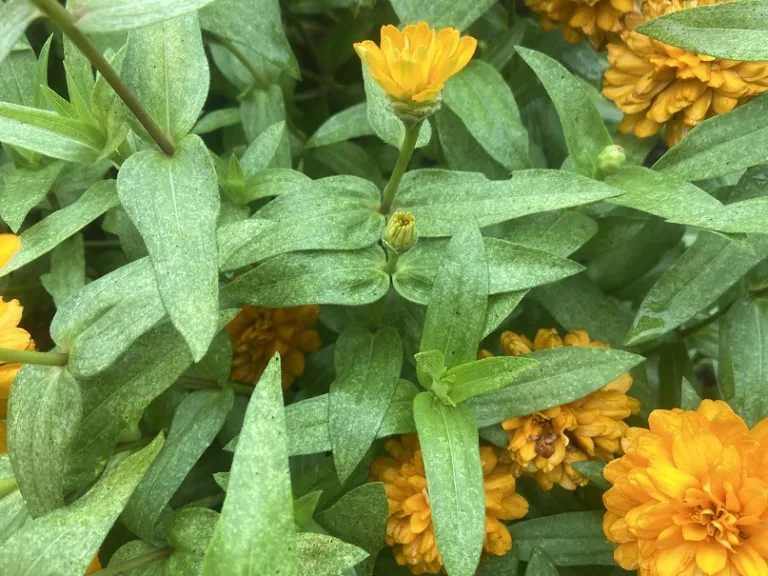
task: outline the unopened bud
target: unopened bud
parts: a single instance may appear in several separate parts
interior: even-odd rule
[[[383,240],[391,249],[398,253],[402,253],[408,250],[416,243],[418,236],[415,224],[415,217],[409,212],[398,211],[391,216],[384,231]]]
[[[623,148],[617,145],[610,145],[605,147],[597,157],[597,167],[600,172],[607,175],[615,173],[626,161],[626,155]]]

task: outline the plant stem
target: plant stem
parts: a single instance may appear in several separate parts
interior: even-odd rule
[[[213,33],[209,33],[211,38],[217,43],[226,48],[236,59],[242,63],[249,72],[253,78],[253,86],[261,90],[268,90],[270,86],[269,82],[254,65],[252,61],[245,56],[240,49],[235,46],[231,40]],[[247,94],[249,90],[247,89],[243,95]]]
[[[98,50],[77,27],[71,14],[56,0],[28,0],[47,17],[55,23],[62,31],[78,48],[110,85],[165,154],[172,157],[175,152],[175,148],[169,139],[162,131],[129,88],[124,83],[114,69]]]
[[[68,362],[68,354],[53,352],[47,352],[25,351],[6,348],[0,348],[0,362],[11,363],[33,364],[51,366],[65,366]]]
[[[131,559],[117,565],[108,567],[94,573],[94,576],[117,576],[138,568],[144,567],[158,562],[170,556],[172,550],[169,546]]]
[[[406,130],[404,139],[400,149],[398,158],[388,183],[384,191],[383,201],[380,208],[380,212],[385,215],[389,213],[402,177],[406,170],[413,153],[417,141],[422,120],[411,124],[406,124]]]

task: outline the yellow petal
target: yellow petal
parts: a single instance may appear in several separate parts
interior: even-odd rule
[[[11,234],[0,234],[0,268],[6,266],[21,247],[21,241],[18,236]]]

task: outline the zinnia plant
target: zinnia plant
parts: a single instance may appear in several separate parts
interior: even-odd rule
[[[768,576],[768,0],[0,0],[0,575],[6,576],[620,576]]]

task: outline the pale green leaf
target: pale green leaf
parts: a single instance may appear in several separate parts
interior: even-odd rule
[[[192,133],[200,135],[206,134],[222,128],[238,125],[241,121],[240,108],[222,108],[208,113],[202,116],[197,122],[193,128]]]
[[[311,179],[302,173],[286,168],[269,168],[256,174],[247,180],[245,184],[245,189],[243,201],[248,202],[261,198],[271,196],[277,196],[292,192],[298,192],[310,185]]]
[[[41,284],[52,297],[57,308],[84,286],[86,281],[85,272],[85,261],[84,242],[82,234],[75,234],[57,246],[51,253],[51,271],[40,277]]]
[[[22,247],[5,267],[0,270],[0,276],[4,276],[18,269],[55,248],[59,244],[82,229],[91,222],[119,203],[114,179],[95,183],[74,203],[53,213],[46,218],[27,229],[20,236]]]
[[[4,3],[0,3],[0,64],[4,60],[13,49],[17,42],[23,35],[27,27],[39,14],[38,10],[27,0],[9,0]]]
[[[470,133],[494,159],[510,171],[530,167],[528,155],[528,135],[521,120],[518,108],[511,90],[500,73],[489,64],[476,60],[448,81],[443,92],[444,103],[460,118]]]
[[[35,84],[34,79],[36,64],[35,53],[28,44],[24,45],[18,44],[4,59],[0,56],[0,101],[27,106],[33,106],[34,88]],[[0,15],[7,8],[0,6]],[[0,25],[5,25],[4,20]]]
[[[538,364],[534,359],[500,356],[486,358],[453,367],[442,376],[441,380],[450,386],[449,397],[456,403],[462,402],[471,397],[481,394],[491,392],[515,383],[516,379],[522,374]]]
[[[573,253],[598,232],[598,224],[588,216],[582,213],[574,211],[563,211],[561,212],[550,212],[526,216],[505,224],[506,233],[504,238],[513,243],[544,251],[564,257],[568,256]]]
[[[247,178],[269,167],[273,160],[278,149],[279,144],[285,135],[285,122],[281,121],[271,126],[262,132],[248,147],[240,160],[240,165],[244,175]]]
[[[342,333],[336,343],[335,354],[336,378],[330,386],[328,423],[335,465],[339,480],[343,483],[348,479],[365,455],[376,437],[398,383],[403,361],[402,346],[398,332],[389,326],[374,333],[363,327],[352,327]]]
[[[207,97],[209,86],[209,69],[203,46],[197,14],[191,13],[131,31],[128,38],[127,50],[121,71],[123,80],[132,90],[166,136],[176,143],[190,132],[199,116]],[[149,139],[148,135],[140,123],[131,116],[132,128]]]
[[[54,182],[64,167],[64,162],[57,161],[39,170],[34,170],[19,168],[5,176],[3,191],[0,197],[0,216],[14,232],[18,231],[30,210],[40,203],[50,190]]]
[[[154,269],[163,303],[174,325],[184,335],[197,361],[202,357],[216,332],[218,306],[218,259],[216,247],[216,224],[220,203],[216,175],[205,145],[197,135],[190,135],[179,143],[174,157],[169,158],[152,149],[135,154],[124,163],[118,175],[118,190],[123,206],[145,241]]]
[[[454,576],[473,576],[479,563],[485,531],[485,496],[477,426],[470,410],[464,404],[454,407],[446,405],[430,392],[421,392],[414,400],[413,408],[424,464],[437,546],[448,573]]]
[[[303,576],[336,576],[343,574],[345,570],[351,568],[368,557],[368,553],[362,549],[331,536],[309,532],[304,532],[296,534],[296,550],[298,557],[298,575]]]
[[[437,29],[448,26],[463,30],[467,28],[495,3],[491,0],[479,0],[467,2],[457,2],[453,0],[435,0],[431,2],[425,2],[421,0],[392,0],[392,5],[400,21],[407,24],[414,24],[421,21],[425,21],[432,27]]]
[[[285,576],[299,575],[293,513],[293,503],[288,465],[288,454],[281,382],[281,362],[277,353],[270,361],[254,390],[250,400],[236,450],[221,516],[205,556],[202,572],[203,576],[222,574],[257,576],[278,571]]]
[[[115,32],[139,28],[154,24],[192,12],[212,2],[214,0],[122,0],[118,2],[111,0],[76,0],[69,2],[68,7],[74,14],[77,27],[85,32],[94,33]]]
[[[221,290],[222,294],[235,301],[257,306],[276,307],[298,306],[308,304],[333,304],[355,306],[371,303],[383,298],[389,286],[389,276],[384,270],[385,265],[384,252],[379,246],[362,250],[345,252],[312,252],[283,254],[269,260],[252,270],[243,274]]]
[[[397,210],[410,211],[415,217],[420,235],[427,237],[438,236],[449,236],[468,224],[483,227],[531,214],[587,204],[619,195],[621,191],[600,182],[563,171],[537,169],[516,171],[509,180],[489,181],[482,174],[429,169],[408,172],[403,178],[393,206]]]
[[[241,99],[240,109],[243,128],[249,142],[254,140],[267,129],[276,123],[288,120],[286,112],[283,94],[279,86],[273,85],[265,90],[253,90]],[[273,166],[280,168],[291,168],[292,164],[290,141],[286,132],[280,142],[273,161]],[[212,7],[221,6],[222,0],[218,0]]]
[[[326,146],[351,139],[375,134],[368,120],[367,104],[363,102],[352,106],[332,116],[319,127],[306,144],[307,148]]]
[[[65,576],[83,574],[137,485],[163,444],[163,436],[159,435],[149,446],[130,456],[116,467],[108,472],[83,496],[70,505],[28,523],[3,544],[3,553],[0,557],[0,574],[33,574],[37,576]]]

